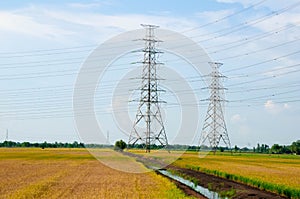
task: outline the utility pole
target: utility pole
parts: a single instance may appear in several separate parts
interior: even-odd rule
[[[211,79],[211,83],[208,88],[210,91],[210,98],[208,99],[209,103],[207,113],[202,130],[201,135],[199,142],[199,146],[203,145],[206,140],[208,140],[211,148],[215,154],[221,139],[231,151],[231,146],[224,118],[224,108],[222,105],[225,101],[223,94],[225,89],[220,81],[221,78],[226,78],[218,70],[223,63],[210,62],[211,68],[212,66],[212,71],[210,75]]]
[[[150,152],[151,145],[157,142],[163,146],[168,146],[168,142],[162,117],[160,109],[160,105],[163,101],[159,101],[159,92],[164,91],[159,89],[158,82],[159,79],[157,75],[157,66],[162,64],[157,61],[157,55],[163,52],[156,49],[156,44],[162,41],[155,39],[154,30],[160,27],[153,25],[142,25],[146,31],[145,39],[141,39],[145,42],[145,47],[141,50],[144,54],[144,59],[141,63],[143,64],[140,92],[140,97],[139,104],[132,131],[131,132],[129,138],[128,146],[132,146],[138,142],[138,141],[145,146],[146,153]]]

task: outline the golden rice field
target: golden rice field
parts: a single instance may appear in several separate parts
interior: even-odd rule
[[[127,173],[113,169],[102,164],[92,156],[84,149],[49,149],[7,148],[0,148],[0,198],[96,198],[187,198],[182,191],[178,189],[175,185],[166,179],[152,172],[142,173]],[[119,155],[114,156],[116,152],[107,149],[107,153],[106,159],[111,158],[114,164],[121,164],[130,167],[134,166],[146,170],[145,167],[131,158]]]
[[[194,152],[187,152],[173,164],[182,167],[187,167],[192,166],[200,167],[200,169],[215,170],[231,174],[234,174],[267,182],[274,183],[279,185],[283,185],[295,188],[300,188],[300,157],[295,155],[280,155],[258,154],[235,154],[231,155],[226,153],[222,154],[220,153],[215,155],[211,154],[206,155],[205,157],[199,158],[198,153]]]
[[[132,152],[170,163],[171,160],[176,158],[178,154],[182,154],[177,160],[173,160],[172,165],[177,166],[182,168],[186,168],[211,174],[253,186],[289,197],[290,198],[300,198],[300,156],[292,155],[259,154],[247,153],[234,153],[232,154],[223,152],[214,154],[210,153],[187,152],[183,153],[182,151],[173,151],[169,154],[164,151],[153,151],[149,154],[146,154],[141,151],[133,150]]]

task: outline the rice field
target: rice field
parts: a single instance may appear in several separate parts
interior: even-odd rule
[[[176,161],[173,164],[180,167],[203,171],[204,172],[247,184],[264,190],[268,190],[279,194],[294,198],[300,197],[300,157],[295,155],[285,155],[263,154],[243,154],[238,153],[234,154],[225,153],[209,154],[205,156],[202,156],[195,152],[186,152]]]
[[[113,169],[104,165],[97,160],[85,149],[44,149],[12,148],[0,148],[0,198],[189,198],[172,183],[165,178],[158,175],[153,172],[141,173],[128,173]],[[115,156],[115,151],[107,150],[105,159],[112,159],[113,164],[121,164],[125,166],[138,168],[146,170],[145,167],[131,158],[123,156]]]
[[[216,154],[218,155],[209,154],[203,158],[199,158],[197,153],[193,152],[187,152],[173,164],[182,167],[197,166],[203,169],[212,170],[216,170],[232,174],[235,174],[268,182],[291,187],[296,188],[300,188],[300,157],[293,155],[280,155],[258,154]]]
[[[173,151],[169,154],[164,151],[153,151],[149,154],[146,154],[141,151],[132,150],[132,152],[170,163],[175,166],[181,167],[203,172],[236,181],[266,190],[292,198],[300,198],[300,156],[294,155],[263,154],[249,153],[233,153],[219,152],[214,155],[213,153],[205,153],[191,152]],[[173,163],[169,162],[173,157]],[[183,154],[179,157],[177,154]]]

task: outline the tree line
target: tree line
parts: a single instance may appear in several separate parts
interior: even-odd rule
[[[265,144],[260,144],[258,143],[256,147],[253,147],[252,152],[258,153],[275,154],[295,154],[300,155],[300,140],[298,140],[294,142],[293,141],[291,145],[284,145],[274,144],[270,147],[269,145]],[[236,152],[240,151],[241,149],[235,145],[236,146],[232,149]]]
[[[21,142],[8,141],[5,141],[1,143],[0,142],[0,147],[22,147],[39,148],[84,148],[87,146],[83,144],[83,143],[75,141],[72,143],[64,143],[60,142],[50,143],[46,142],[46,141],[42,143]]]
[[[20,142],[8,141],[0,142],[0,147],[20,147],[43,148],[108,148],[123,149],[127,147],[126,143],[121,140],[115,143],[115,146],[106,144],[86,144],[79,142],[75,141],[72,143],[64,143],[60,142],[50,143],[46,142],[46,141],[42,143]],[[224,151],[243,152],[266,153],[271,154],[295,154],[300,155],[300,140],[298,140],[289,145],[284,145],[274,144],[270,147],[269,145],[265,144],[257,144],[257,146],[250,149],[246,147],[240,148],[236,145],[231,149],[226,147],[219,147],[218,149],[222,152]],[[177,144],[175,145],[168,145],[168,150],[186,150],[190,151],[207,150],[211,150],[211,148],[207,146],[201,146],[201,148],[197,146],[181,145]],[[142,149],[145,148],[145,144],[137,144],[133,146],[131,145],[127,146],[130,148]],[[156,150],[154,149],[159,149],[164,148],[160,145],[154,145],[151,145],[151,149]]]

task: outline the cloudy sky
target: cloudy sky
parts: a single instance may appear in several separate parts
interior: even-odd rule
[[[154,24],[163,29],[175,31],[191,39],[204,49],[212,61],[224,63],[220,70],[227,77],[223,83],[226,88],[225,118],[232,145],[253,147],[258,143],[274,144],[272,143],[288,144],[300,138],[299,128],[300,114],[300,48],[300,1],[294,0],[285,1],[275,0],[210,0],[170,1],[106,0],[83,1],[69,0],[61,1],[55,0],[47,1],[27,0],[21,1],[11,0],[0,3],[0,122],[0,140],[29,141],[44,142],[81,140],[73,116],[73,97],[74,83],[82,65],[89,55],[98,45],[115,36],[125,32],[141,28],[140,24]],[[94,105],[101,121],[105,121],[102,132],[110,132],[111,143],[120,138],[127,140],[126,133],[120,133],[110,110],[112,99],[101,100]],[[207,102],[201,101],[209,96],[202,90],[199,77],[184,76],[195,91],[199,104],[193,104],[201,109],[201,121],[205,117]],[[141,59],[138,54],[118,61],[114,67],[119,71],[132,61]],[[182,64],[180,60],[168,55],[159,60],[169,66]],[[100,95],[109,95],[118,81],[110,81],[106,89],[98,91]],[[172,117],[167,121],[167,132],[172,130]],[[198,136],[204,122],[199,121]],[[121,78],[129,70],[117,73]],[[106,76],[107,81],[116,74],[111,73]],[[165,111],[168,112],[168,105],[164,105]]]

